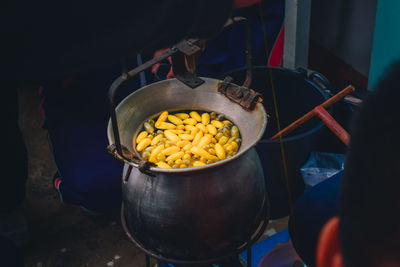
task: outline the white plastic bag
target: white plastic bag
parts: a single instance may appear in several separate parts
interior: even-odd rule
[[[344,163],[345,155],[343,154],[328,153],[320,152],[311,152],[310,156],[306,163],[302,166],[300,170],[304,181],[306,190],[342,171],[344,167]]]

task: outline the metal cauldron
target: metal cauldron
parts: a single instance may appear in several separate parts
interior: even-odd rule
[[[132,137],[137,135],[141,128],[143,122],[165,110],[169,111],[195,109],[213,111],[223,114],[238,126],[241,134],[242,142],[238,152],[231,158],[200,167],[180,169],[162,169],[151,167],[145,171],[141,170],[139,164],[125,160],[125,164],[122,183],[123,211],[128,230],[140,247],[152,252],[156,255],[183,260],[201,260],[208,259],[239,250],[248,244],[263,224],[267,224],[269,207],[265,189],[265,182],[261,162],[254,148],[263,135],[267,122],[267,116],[262,103],[257,103],[253,111],[247,111],[217,91],[219,79],[202,78],[205,82],[194,90],[176,79],[165,80],[145,86],[126,97],[115,109],[118,120],[119,137],[121,145],[133,151],[132,144]],[[111,120],[108,126],[108,138],[110,144],[116,144]]]

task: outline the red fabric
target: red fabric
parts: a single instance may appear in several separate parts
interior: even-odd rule
[[[262,0],[235,0],[234,3],[233,8],[238,9],[238,8],[242,8],[250,6],[260,2]]]
[[[284,35],[284,26],[282,26],[281,30],[274,45],[270,54],[270,57],[268,63],[269,66],[280,66],[283,57],[283,53]]]

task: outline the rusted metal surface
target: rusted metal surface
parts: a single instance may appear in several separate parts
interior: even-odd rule
[[[130,162],[137,164],[140,171],[147,174],[147,175],[154,176],[154,174],[150,172],[149,171],[150,167],[152,167],[156,166],[155,164],[145,160],[141,159],[135,152],[131,152],[128,148],[123,145],[121,145],[122,153],[121,155],[116,148],[116,144],[112,144],[107,147],[107,149],[108,153],[112,155],[114,158],[123,162],[127,161]],[[129,174],[131,170],[131,168],[130,167]],[[127,178],[125,176],[124,180]]]
[[[202,48],[198,45],[199,39],[191,39],[187,40],[184,40],[175,45],[175,47],[185,55],[187,56],[191,56],[196,54],[202,51]]]
[[[257,103],[261,103],[262,99],[261,95],[253,90],[246,87],[237,85],[232,83],[232,78],[228,76],[224,80],[219,83],[218,88],[218,92],[223,94],[232,101],[242,106],[245,110],[250,111],[254,109]]]
[[[140,162],[140,158],[136,153],[132,152],[126,147],[122,145],[121,146],[121,153],[118,151],[115,144],[112,144],[107,147],[107,151],[115,158],[122,161],[126,160],[132,162],[138,163]]]

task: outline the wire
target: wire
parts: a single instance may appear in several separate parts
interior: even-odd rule
[[[285,181],[286,188],[288,193],[288,198],[290,215],[293,212],[292,195],[289,182],[287,166],[287,162],[282,138],[280,135],[279,139],[283,169]],[[269,76],[272,94],[273,101],[277,124],[278,132],[281,130],[281,126],[279,116],[279,112],[278,108],[276,90],[271,68],[267,68]],[[267,59],[269,58],[268,45],[266,32],[264,24],[264,20],[262,2],[261,0],[259,3],[259,13],[261,22],[261,26],[263,34],[264,47]]]

